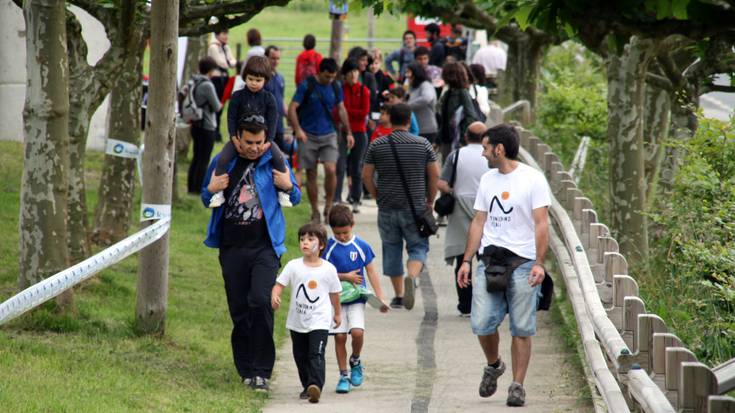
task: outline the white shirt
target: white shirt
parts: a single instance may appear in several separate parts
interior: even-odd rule
[[[490,44],[479,49],[474,55],[472,61],[473,64],[480,64],[484,66],[487,75],[496,75],[498,70],[506,70],[507,54],[503,48],[492,44]]]
[[[472,143],[464,147],[458,149],[449,159],[442,174],[441,179],[445,180],[449,183],[451,179],[451,169],[455,162],[456,153],[459,153],[459,158],[453,191],[455,196],[475,198],[481,179],[484,174],[490,170],[488,163],[486,158],[482,156],[483,149],[482,144]]]
[[[485,86],[477,85],[470,85],[469,90],[470,96],[477,101],[481,111],[487,117],[490,111],[489,94],[488,90]]]
[[[530,259],[536,259],[535,226],[532,210],[550,205],[550,192],[545,177],[540,172],[525,164],[519,162],[515,170],[507,174],[500,173],[498,169],[492,169],[482,176],[474,207],[478,211],[487,211],[487,219],[484,226],[481,244],[482,248],[491,245],[507,248],[519,256]]]
[[[306,265],[301,257],[288,262],[276,281],[283,286],[291,286],[291,295],[290,306],[286,324],[287,329],[297,332],[306,333],[316,330],[329,330],[332,324],[332,317],[333,311],[329,295],[331,293],[339,293],[342,289],[336,268],[329,262],[321,259],[321,265],[317,267],[311,267]]]

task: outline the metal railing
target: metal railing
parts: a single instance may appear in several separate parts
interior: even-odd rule
[[[559,232],[559,237],[552,235],[551,247],[566,283],[583,343],[585,359],[597,388],[610,412],[640,411],[653,413],[674,412],[731,412],[735,410],[735,399],[724,395],[735,388],[735,359],[713,368],[697,361],[695,354],[687,349],[677,336],[669,332],[663,319],[645,311],[645,302],[640,298],[637,281],[629,275],[627,262],[607,226],[599,222],[590,200],[583,196],[571,174],[564,169],[557,155],[552,152],[549,146],[527,131],[521,129],[521,159],[544,172],[554,193],[550,215]],[[611,365],[610,369],[599,360],[600,353],[605,354]]]

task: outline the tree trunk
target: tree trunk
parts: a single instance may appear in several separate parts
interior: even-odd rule
[[[344,32],[344,21],[342,16],[332,19],[331,33],[330,46],[329,56],[339,62],[342,60],[340,58],[342,46],[342,40]]]
[[[506,105],[510,104],[519,100],[528,100],[531,105],[531,119],[533,123],[535,117],[535,109],[537,100],[538,80],[543,59],[550,43],[549,39],[544,35],[531,34],[524,32],[514,37],[509,43],[507,66],[501,90],[501,95]]]
[[[150,83],[149,102],[146,123],[145,151],[143,159],[143,203],[171,205],[171,189],[175,135],[173,107],[176,93],[176,67],[179,0],[170,0],[165,2],[159,1],[152,2],[151,21]],[[136,314],[136,330],[141,333],[163,334],[165,330],[168,278],[168,247],[169,231],[162,238],[141,251],[138,276]],[[151,221],[146,221],[140,226],[145,227],[150,226]]]
[[[645,215],[646,201],[644,127],[644,111],[647,67],[651,59],[652,42],[632,37],[622,56],[611,56],[608,60],[608,139],[610,147],[610,187],[612,206],[612,227],[617,234],[621,251],[630,261],[641,264],[645,263],[648,256],[648,241],[647,220]]]
[[[67,217],[69,150],[69,85],[65,17],[65,2],[56,0],[24,1],[23,10],[26,28],[27,74],[27,88],[24,112],[25,140],[25,157],[21,187],[19,261],[19,287],[25,288],[69,266],[69,257],[67,245]],[[70,290],[56,299],[63,309],[70,309],[73,304],[73,296]]]
[[[651,207],[655,201],[663,158],[666,152],[666,143],[668,139],[669,127],[671,120],[671,106],[668,91],[648,85],[646,92],[645,110],[644,131],[644,137],[646,148],[646,154],[645,171],[647,192],[646,196],[647,210]]]
[[[95,210],[95,229],[92,237],[95,243],[102,245],[110,245],[126,237],[130,228],[136,179],[135,174],[137,160],[109,155],[105,155],[104,167],[99,188],[99,200]],[[124,63],[122,74],[114,81],[110,97],[110,116],[106,137],[139,145],[141,132],[141,117],[140,113],[142,68],[142,42],[137,44],[136,49]]]

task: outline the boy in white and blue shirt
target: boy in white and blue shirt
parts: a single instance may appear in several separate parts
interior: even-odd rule
[[[373,262],[375,255],[369,244],[353,234],[354,218],[350,208],[345,205],[337,205],[332,208],[329,215],[329,223],[334,236],[329,239],[323,257],[327,261],[334,265],[343,285],[351,283],[354,287],[366,289],[367,285],[365,275],[366,274],[379,302],[380,311],[384,313],[388,311],[388,307],[383,296],[378,273],[375,269]],[[329,333],[335,335],[335,346],[340,375],[336,389],[336,393],[348,393],[352,386],[360,386],[363,381],[363,367],[359,357],[363,346],[365,325],[364,316],[366,297],[360,294],[358,297],[341,302],[343,316],[341,325],[331,329]],[[352,338],[352,353],[349,359],[350,372],[347,369],[347,350],[346,345],[348,333]]]

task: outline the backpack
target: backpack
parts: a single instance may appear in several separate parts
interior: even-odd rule
[[[318,69],[316,62],[317,61],[316,57],[312,57],[308,59],[304,59],[304,63],[298,67],[298,79],[307,79],[311,77],[317,75]]]
[[[478,93],[477,90],[476,85],[472,85],[475,93],[475,98],[471,99],[472,102],[475,110],[479,118],[478,120],[484,123],[486,122],[487,118],[485,114],[481,111],[479,103],[477,100]]]
[[[315,90],[316,86],[318,82],[315,76],[311,76],[307,78],[306,77],[307,87],[303,96],[302,103],[298,106],[296,114],[300,116],[301,111],[304,106],[308,102],[311,95]],[[327,115],[336,132],[338,129],[333,118],[332,114],[328,109],[321,95],[317,91],[318,99],[323,110]],[[339,86],[339,82],[335,80],[331,82],[332,89],[335,97],[339,96],[340,91]]]
[[[183,121],[190,124],[202,121],[204,116],[203,107],[201,107],[196,103],[195,96],[195,91],[198,86],[208,80],[199,78],[198,80],[192,76],[184,86],[179,93],[180,100],[179,107],[179,112]]]

